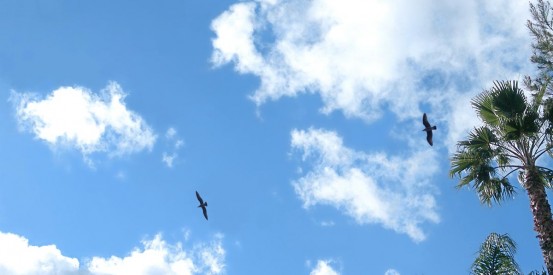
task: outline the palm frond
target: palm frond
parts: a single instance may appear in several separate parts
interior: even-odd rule
[[[512,117],[501,117],[500,119],[499,128],[501,132],[504,139],[508,141],[518,140],[524,137],[530,137],[534,136],[539,133],[541,124],[540,119],[538,113],[529,109],[521,115],[515,115]]]
[[[510,184],[507,178],[503,178],[493,177],[486,180],[479,180],[477,177],[474,182],[474,187],[476,190],[480,201],[485,205],[490,206],[494,203],[501,204],[502,201],[509,198],[513,198],[516,192],[514,186]]]
[[[515,117],[517,116],[522,117],[524,113],[528,106],[527,100],[525,95],[523,91],[518,86],[518,81],[495,81],[494,86],[490,91],[492,95],[493,99],[493,107],[494,113],[498,116],[509,118]]]
[[[468,140],[458,142],[458,145],[468,148],[470,150],[484,149],[486,150],[491,148],[491,144],[497,142],[498,140],[492,130],[485,126],[481,126],[483,127],[473,129],[469,134]]]
[[[522,274],[519,267],[514,258],[514,254],[516,253],[516,243],[506,234],[491,233],[482,244],[478,252],[478,255],[471,267],[471,274],[511,274],[515,275]]]
[[[451,168],[449,172],[450,177],[458,176],[460,180],[456,187],[459,189],[465,186],[472,186],[476,191],[480,201],[484,204],[490,206],[494,203],[499,203],[508,198],[512,198],[515,193],[515,188],[510,183],[506,177],[499,177],[497,173],[497,169],[504,170],[505,165],[508,165],[509,159],[499,150],[479,148],[468,149],[466,148],[454,154],[451,160]],[[491,165],[495,160],[501,166],[495,167]],[[502,153],[499,155],[496,153]]]
[[[523,118],[522,119],[522,125],[523,133],[527,136],[532,136],[538,133],[540,129],[539,116],[538,112],[530,109],[528,109],[524,114]]]
[[[550,169],[545,167],[538,166],[537,168],[539,172],[540,179],[539,179],[546,188],[553,188],[553,170]]]
[[[504,149],[500,147],[495,150],[496,161],[499,167],[503,167],[507,166],[511,164],[511,158],[508,153],[503,150]]]
[[[497,141],[497,139],[492,131],[488,127],[485,126],[473,129],[469,134],[468,140],[463,140],[458,142],[458,151],[454,153],[451,159],[451,168],[449,172],[450,177],[459,176],[460,178],[463,172],[468,173],[461,180],[460,186],[464,186],[477,177],[477,167],[482,167],[482,165],[487,165],[492,162],[494,157],[496,157],[496,153],[500,153],[500,150],[494,150],[491,145],[493,143]]]
[[[478,95],[472,99],[471,104],[476,111],[478,115],[482,120],[484,122],[488,125],[493,127],[498,125],[500,119],[496,115],[493,108],[493,98],[490,92],[486,91]]]
[[[475,150],[463,150],[458,152],[454,154],[451,160],[451,168],[449,172],[450,177],[458,176],[461,177],[462,172],[469,172],[476,167],[485,163],[490,163],[490,156],[487,154],[481,154]]]

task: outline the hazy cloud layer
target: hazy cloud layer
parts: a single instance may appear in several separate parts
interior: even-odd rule
[[[64,256],[55,245],[39,246],[30,245],[26,238],[10,233],[0,233],[0,274],[42,274],[46,275],[63,274],[91,274],[95,275],[106,274],[114,275],[141,274],[223,274],[225,270],[225,251],[222,245],[222,235],[216,235],[210,243],[200,243],[195,245],[190,249],[185,250],[180,242],[168,244],[159,233],[152,240],[143,240],[141,248],[136,248],[125,257],[112,256],[108,258],[94,257],[89,261],[85,261],[81,269],[79,269],[79,263],[77,259]]]
[[[347,117],[361,118],[368,122],[378,118],[384,108],[391,110],[401,119],[420,117],[422,104],[430,104],[432,111],[451,131],[446,141],[449,146],[473,124],[474,116],[465,113],[471,97],[490,85],[494,79],[521,79],[522,74],[533,73],[529,65],[530,39],[524,23],[529,16],[528,2],[515,0],[419,1],[415,2],[374,0],[370,1],[346,0],[342,1],[322,0],[258,0],[241,2],[231,6],[211,23],[214,32],[212,62],[217,66],[232,63],[238,72],[258,76],[262,82],[250,98],[258,105],[287,96],[294,96],[304,93],[317,93],[323,101],[322,111],[326,113],[339,110]]]
[[[92,153],[105,152],[112,156],[128,154],[144,150],[151,150],[157,137],[140,115],[128,109],[124,101],[126,94],[117,83],[113,82],[99,93],[94,93],[84,87],[60,87],[44,98],[30,93],[22,93],[12,92],[11,100],[16,108],[16,116],[22,128],[31,132],[39,139],[44,141],[54,147],[73,147],[81,151],[85,158]]]
[[[436,223],[440,220],[436,210],[436,203],[434,195],[436,188],[430,183],[429,179],[438,169],[438,165],[435,159],[436,152],[430,148],[426,148],[403,155],[392,156],[377,152],[367,153],[350,149],[344,145],[341,137],[335,132],[319,129],[293,130],[291,134],[291,147],[302,154],[302,160],[308,168],[303,170],[308,172],[292,183],[296,192],[303,202],[306,208],[316,205],[330,205],[351,217],[359,224],[379,224],[394,231],[407,234],[415,241],[422,241],[426,237],[421,227],[422,223]]]

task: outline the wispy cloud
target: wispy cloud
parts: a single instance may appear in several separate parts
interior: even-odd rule
[[[391,156],[384,153],[367,153],[350,149],[344,145],[342,139],[337,133],[321,129],[311,129],[307,130],[292,130],[291,135],[291,146],[302,154],[302,161],[310,166],[305,175],[293,182],[294,188],[306,208],[319,204],[332,206],[340,210],[345,214],[352,217],[360,224],[379,224],[394,231],[407,234],[415,241],[422,241],[426,237],[421,227],[421,223],[430,222],[435,223],[439,222],[434,195],[436,189],[427,179],[437,171],[438,167],[434,150],[422,150],[403,155]]]
[[[321,221],[320,224],[321,226],[326,227],[331,227],[335,225],[335,222],[331,220],[329,221]]]
[[[467,1],[434,1],[426,0],[409,3],[397,0],[383,1],[271,0],[243,1],[233,5],[213,21],[211,26],[214,33],[212,62],[217,66],[232,63],[238,72],[258,76],[262,82],[259,87],[250,97],[258,106],[270,100],[307,93],[317,93],[324,103],[321,109],[324,113],[340,111],[347,117],[360,118],[370,123],[381,115],[383,108],[389,108],[401,119],[419,117],[421,104],[429,104],[438,118],[452,129],[448,142],[455,140],[471,126],[474,116],[464,115],[468,100],[496,79],[519,79],[522,73],[532,73],[529,61],[530,38],[524,23],[528,17],[528,2],[515,0]]]
[[[331,261],[329,260],[319,260],[318,259],[317,264],[314,268],[310,273],[310,275],[338,275],[341,273],[339,273],[330,265]]]
[[[172,139],[176,136],[177,132],[175,128],[171,127],[166,131],[165,137],[166,136],[167,139]]]
[[[130,274],[221,274],[225,272],[225,251],[222,245],[223,235],[216,234],[211,242],[196,244],[191,249],[185,250],[180,242],[168,244],[159,233],[152,239],[142,241],[142,248],[135,248],[125,257],[112,256],[108,258],[96,257],[84,262],[81,268],[77,259],[63,256],[61,252],[55,245],[39,246],[30,245],[26,238],[13,234],[0,232],[0,274],[7,274],[99,274],[119,274],[123,275]]]
[[[397,270],[393,269],[388,269],[385,273],[384,275],[400,275],[400,274]]]
[[[43,99],[35,94],[12,92],[11,99],[16,109],[16,116],[21,127],[35,134],[36,138],[44,141],[54,147],[73,147],[79,150],[86,159],[91,153],[104,152],[112,156],[118,156],[138,152],[144,150],[151,150],[157,137],[140,115],[128,109],[124,101],[126,94],[117,83],[111,82],[106,88],[96,94],[83,87],[60,87]]]
[[[184,140],[178,136],[177,131],[175,128],[171,127],[166,131],[165,137],[167,142],[170,144],[168,152],[166,151],[162,153],[162,160],[166,165],[167,167],[172,168],[174,164],[174,161],[177,159],[178,155],[177,151],[182,147],[184,146]]]
[[[167,167],[172,168],[174,160],[179,156],[175,153],[170,154],[170,155],[165,152],[163,152],[162,156],[162,160],[166,165]]]

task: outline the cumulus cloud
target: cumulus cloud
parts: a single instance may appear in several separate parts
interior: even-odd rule
[[[85,262],[80,269],[79,259],[63,256],[61,252],[55,245],[39,246],[30,245],[26,238],[10,233],[0,233],[0,274],[7,274],[90,274],[94,275],[141,274],[219,274],[225,273],[225,251],[222,245],[222,235],[216,235],[211,242],[195,244],[191,249],[186,250],[180,242],[168,244],[159,233],[152,240],[144,240],[141,248],[136,248],[128,255],[124,257],[112,256],[108,258],[95,257]]]
[[[291,135],[291,147],[301,153],[303,162],[311,165],[307,173],[292,183],[297,194],[306,208],[316,205],[328,205],[333,206],[354,219],[358,224],[379,224],[386,228],[406,234],[415,241],[422,241],[426,237],[420,225],[426,222],[438,223],[440,219],[436,211],[436,203],[434,195],[436,189],[429,181],[430,176],[438,171],[438,166],[435,156],[435,150],[421,150],[402,155],[390,156],[384,153],[367,153],[354,150],[344,146],[342,139],[336,132],[320,129],[311,129],[307,130],[292,130]]]
[[[330,261],[320,260],[318,260],[317,264],[314,269],[310,272],[310,275],[338,275],[341,273],[339,273],[330,266]]]
[[[62,255],[60,250],[54,245],[38,246],[30,245],[26,238],[10,233],[6,233],[0,232],[0,274],[76,274],[79,268],[79,262],[77,259],[68,257]]]
[[[384,275],[400,275],[400,273],[394,269],[388,269],[385,273]]]
[[[452,108],[461,105],[468,105],[470,98],[497,79],[520,79],[522,74],[533,73],[529,62],[530,38],[524,24],[529,15],[527,2],[515,0],[465,1],[434,1],[426,0],[409,3],[399,0],[343,1],[321,0],[251,0],[234,4],[211,22],[214,33],[212,61],[217,67],[231,62],[239,73],[258,75],[261,81],[259,88],[250,97],[258,106],[270,100],[307,93],[317,93],[324,103],[321,109],[324,113],[340,111],[347,117],[360,118],[370,123],[381,115],[383,108],[391,109],[400,119],[419,117],[421,104],[429,104],[444,123],[448,122],[454,130],[448,140],[457,140],[455,135],[465,131],[472,123],[473,116],[462,116],[465,108]]]
[[[180,148],[184,146],[184,140],[179,137],[175,128],[171,127],[166,131],[165,137],[167,142],[170,144],[169,149],[170,152],[166,152],[166,151],[162,153],[162,162],[164,162],[167,167],[172,168],[174,164],[174,162],[178,156],[177,152]]]
[[[140,115],[128,109],[124,101],[126,94],[117,83],[112,82],[97,95],[84,87],[60,87],[43,99],[34,94],[12,92],[11,99],[16,109],[16,116],[21,127],[35,134],[36,138],[42,140],[55,147],[73,147],[79,150],[86,157],[92,153],[105,152],[112,156],[128,154],[144,150],[151,150],[157,137]]]
[[[142,241],[143,249],[135,248],[128,256],[124,257],[111,256],[110,258],[94,257],[87,265],[88,270],[94,274],[111,274],[115,275],[134,274],[221,274],[224,270],[224,263],[225,251],[222,246],[221,241],[222,236],[216,236],[215,240],[209,244],[204,244],[197,246],[191,251],[184,251],[181,242],[174,245],[166,243],[159,233],[151,240]]]

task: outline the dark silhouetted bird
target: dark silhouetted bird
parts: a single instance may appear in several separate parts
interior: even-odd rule
[[[207,200],[205,203],[197,191],[196,192],[196,196],[200,204],[198,207],[201,207],[203,212],[203,214],[206,220],[208,220],[208,216],[206,207],[208,206]]]
[[[437,127],[435,126],[431,126],[429,122],[428,121],[426,113],[424,113],[423,118],[423,123],[425,127],[426,128],[421,131],[426,131],[427,135],[427,139],[428,143],[432,146],[433,145],[433,141],[432,139],[433,135],[432,131],[437,129]]]

